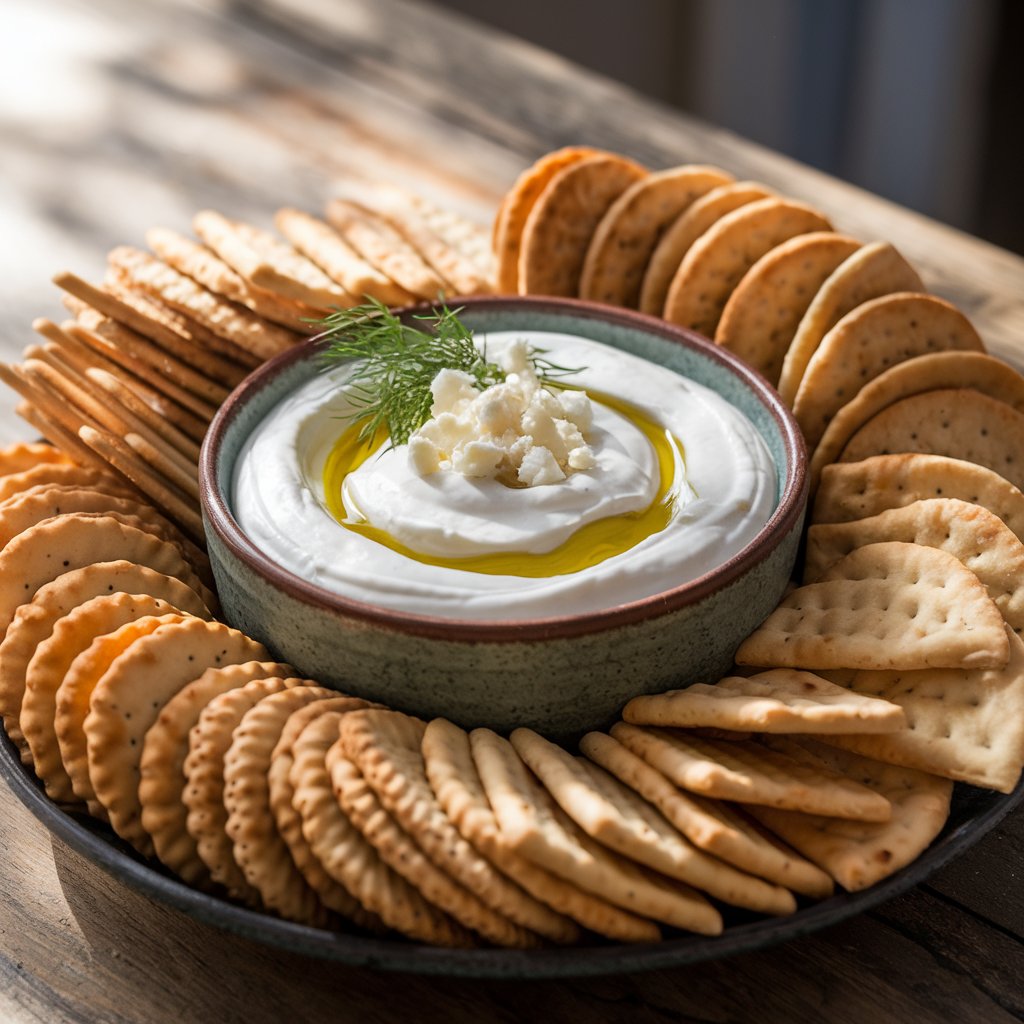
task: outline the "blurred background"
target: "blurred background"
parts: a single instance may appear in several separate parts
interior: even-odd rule
[[[1020,0],[514,0],[440,0],[445,6],[515,34],[619,80],[644,93],[908,206],[1024,254],[1024,2]]]

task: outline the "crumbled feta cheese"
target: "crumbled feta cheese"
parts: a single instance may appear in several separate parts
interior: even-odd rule
[[[432,383],[432,418],[411,435],[408,447],[411,467],[421,476],[449,469],[468,477],[500,477],[531,486],[560,482],[573,472],[593,469],[597,461],[585,438],[594,418],[589,398],[583,390],[549,391],[539,381],[529,360],[529,348],[525,341],[518,341],[507,347],[500,362],[507,375],[504,382],[478,392],[470,375],[450,368],[439,372]]]

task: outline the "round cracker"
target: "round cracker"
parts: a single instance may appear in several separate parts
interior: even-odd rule
[[[181,797],[187,810],[186,826],[196,845],[196,850],[214,882],[224,887],[230,896],[255,907],[261,906],[258,891],[249,886],[233,855],[233,845],[225,830],[227,815],[224,805],[224,756],[230,746],[233,732],[246,712],[264,697],[286,689],[308,685],[304,679],[272,677],[254,680],[216,696],[202,709],[198,721],[189,733],[189,750],[184,763],[186,782]]]
[[[39,645],[27,667],[20,719],[21,729],[30,748],[36,773],[43,782],[51,799],[62,801],[75,801],[75,796],[70,778],[64,768],[55,727],[57,693],[74,659],[88,647],[97,636],[109,634],[126,623],[145,617],[172,614],[188,614],[209,619],[209,613],[202,601],[185,587],[186,607],[174,606],[152,595],[119,593],[94,597],[55,622],[50,636]]]
[[[98,800],[107,811],[114,831],[144,854],[153,854],[153,841],[142,826],[139,796],[140,763],[145,734],[166,702],[185,685],[197,678],[208,668],[269,658],[266,647],[227,625],[190,617],[178,622],[165,624],[135,642],[113,661],[93,690],[85,723],[89,775]]]
[[[41,465],[54,464],[73,465],[68,455],[53,445],[42,442],[18,442],[0,450],[0,477],[22,473]]]
[[[919,356],[890,368],[865,385],[857,394],[836,412],[813,451],[811,462],[811,487],[815,490],[824,467],[837,460],[846,444],[856,431],[881,410],[904,398],[923,392],[951,388],[970,388],[1003,402],[1024,414],[1024,376],[1002,361],[981,352],[951,351]]]
[[[588,246],[601,219],[615,200],[631,185],[647,175],[647,171],[638,164],[623,157],[608,154],[587,157],[562,169],[550,180],[532,209],[523,229],[519,259],[518,288],[521,293],[574,297],[578,295],[580,278]]]
[[[786,199],[768,198],[748,204],[722,217],[692,245],[680,264],[669,287],[663,315],[665,319],[713,337],[723,310],[732,291],[756,262],[774,247],[797,235],[831,230],[831,224],[824,216],[807,205]]]
[[[587,251],[580,280],[579,293],[580,298],[637,309],[644,274],[651,255],[667,226],[675,221],[693,202],[713,189],[733,181],[732,175],[712,166],[687,165],[652,174],[634,183],[613,203],[598,225]]]
[[[824,337],[839,320],[857,306],[872,299],[895,292],[922,292],[926,290],[918,274],[892,245],[881,241],[862,246],[835,269],[815,295],[799,325],[785,356],[779,379],[778,389],[784,401],[792,405],[808,363]]]
[[[0,502],[4,502],[13,496],[42,484],[71,485],[96,489],[101,488],[107,493],[137,499],[138,493],[119,482],[111,475],[98,470],[64,462],[39,464],[29,469],[0,477]]]
[[[20,748],[23,761],[31,765],[31,754],[22,734],[19,722],[28,666],[38,646],[51,635],[55,622],[80,605],[95,597],[121,592],[152,595],[175,607],[191,608],[197,605],[202,608],[202,617],[209,617],[209,611],[195,592],[176,578],[125,560],[92,563],[64,573],[38,590],[30,602],[19,607],[0,647],[0,708],[8,735]]]
[[[852,238],[832,232],[814,232],[794,237],[771,250],[755,263],[729,297],[716,330],[714,341],[738,355],[760,372],[773,384],[777,384],[785,355],[803,316],[821,285],[842,262],[859,249],[861,243]]]
[[[857,430],[844,447],[839,462],[856,462],[873,455],[909,452],[937,454],[976,463],[997,472],[1019,489],[1024,485],[1024,414],[998,400],[971,389],[941,389],[910,396],[884,408]]]
[[[695,241],[723,216],[745,205],[772,196],[772,190],[755,182],[741,181],[715,188],[689,206],[665,231],[651,255],[642,282],[639,304],[640,311],[656,316],[662,316],[669,287],[682,260]]]
[[[195,841],[186,828],[187,811],[182,796],[186,783],[184,764],[189,748],[189,732],[198,722],[201,712],[214,697],[242,686],[255,679],[294,676],[291,666],[273,662],[252,661],[207,670],[197,679],[185,686],[166,703],[145,736],[140,763],[139,801],[142,807],[142,826],[152,836],[157,857],[187,883],[205,889],[212,889],[212,878],[198,854]]]
[[[136,527],[122,523],[112,517],[73,513],[44,520],[15,537],[0,553],[0,631],[6,631],[19,606],[30,600],[39,588],[65,572],[101,561],[123,560],[135,562],[179,579],[201,596],[208,607],[214,608],[217,600],[202,583],[174,545]]]
[[[561,170],[586,158],[597,155],[603,151],[587,147],[565,147],[542,157],[522,173],[506,195],[498,211],[493,228],[493,247],[497,264],[496,284],[499,292],[514,294],[518,291],[519,259],[523,229],[532,209],[552,178]]]
[[[982,340],[968,319],[950,303],[929,295],[917,293],[895,293],[862,304],[844,316],[826,335],[810,359],[793,404],[793,410],[810,450],[817,444],[833,416],[869,382],[893,366],[919,356],[949,351],[984,352]]]

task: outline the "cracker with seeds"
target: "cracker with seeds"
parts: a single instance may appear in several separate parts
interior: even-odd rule
[[[669,286],[663,316],[670,322],[680,324],[713,338],[720,318],[730,294],[756,262],[773,248],[792,237],[808,233],[832,230],[830,222],[819,212],[804,204],[785,199],[767,198],[746,205],[724,216],[695,241],[682,260]]]
[[[694,243],[725,215],[743,206],[772,196],[772,190],[755,182],[743,181],[720,185],[696,200],[668,226],[651,254],[642,280],[639,304],[640,311],[659,317],[663,315],[667,294],[673,278],[683,259]]]
[[[51,634],[55,623],[74,609],[95,597],[121,592],[152,595],[175,607],[189,607],[194,602],[200,602],[203,618],[209,614],[193,590],[177,579],[127,561],[115,560],[95,563],[62,574],[39,589],[30,601],[19,607],[0,646],[0,709],[8,736],[18,745],[25,763],[31,765],[31,754],[21,731],[19,721],[25,689],[28,666],[37,649]]]
[[[630,859],[683,882],[726,903],[769,914],[782,915],[794,912],[797,906],[791,893],[721,862],[698,850],[652,805],[601,768],[583,758],[576,758],[531,730],[520,728],[513,732],[509,741],[534,773],[565,813],[594,839]]]
[[[183,792],[186,782],[184,764],[189,748],[189,734],[205,707],[213,698],[256,679],[294,677],[294,671],[290,666],[272,662],[251,661],[207,670],[172,696],[160,710],[156,720],[145,734],[139,766],[140,773],[139,792],[142,826],[153,839],[155,853],[161,862],[189,884],[208,890],[213,887],[208,870],[199,857],[195,841],[186,828],[187,809],[183,801]]]
[[[976,463],[997,472],[1019,488],[1024,487],[1024,414],[998,400],[974,390],[957,388],[935,390],[905,398],[887,407],[868,420],[848,441],[840,457],[840,462],[857,462],[874,455],[908,452],[942,455]]]
[[[39,644],[25,671],[25,690],[19,719],[22,731],[31,749],[35,772],[43,782],[51,799],[62,801],[75,801],[75,795],[70,778],[64,768],[56,731],[57,693],[75,658],[90,646],[95,637],[107,634],[127,623],[149,616],[188,614],[209,618],[209,613],[200,599],[186,590],[181,608],[149,595],[120,593],[95,597],[78,606],[54,623],[51,635]]]
[[[684,732],[653,727],[639,727],[619,722],[611,729],[612,736],[680,787],[708,797],[866,821],[887,821],[891,812],[887,801],[869,789],[819,765],[811,765],[755,742],[729,742],[699,738]]]
[[[533,208],[553,178],[562,170],[585,159],[602,154],[599,150],[588,147],[565,147],[542,157],[521,174],[507,194],[498,211],[493,230],[493,244],[497,266],[496,281],[499,293],[514,294],[519,291],[519,261],[524,227]]]
[[[533,896],[564,916],[557,931],[553,929],[548,937],[559,943],[569,943],[579,940],[580,934],[573,921],[594,932],[619,941],[644,941],[650,930],[642,920],[532,863],[514,852],[503,838],[474,763],[468,732],[443,719],[435,719],[429,723],[423,737],[422,749],[430,784],[446,814],[466,840]]]
[[[633,184],[613,203],[599,223],[589,244],[580,279],[579,294],[581,298],[632,308],[638,308],[642,282],[650,257],[665,229],[699,198],[715,188],[733,181],[732,176],[712,166],[685,165],[649,175]]]
[[[910,728],[890,736],[856,735],[824,738],[826,742],[883,762],[894,764],[1005,793],[1013,792],[1024,767],[1024,641],[1008,631],[1011,655],[1005,668],[968,672],[946,669],[903,672],[856,672],[850,683],[851,690],[894,702],[904,709]]]
[[[887,510],[873,517],[842,524],[820,524],[810,527],[803,578],[810,582],[820,578],[838,560],[860,546],[887,541],[899,541],[936,548],[953,555],[978,577],[1010,626],[1018,633],[1024,628],[1024,545],[998,517],[981,506],[950,498],[923,499],[898,509]]]
[[[984,345],[968,319],[953,305],[930,295],[909,293],[896,293],[863,303],[844,316],[825,336],[809,361],[793,402],[793,411],[810,449],[818,443],[830,421],[866,384],[890,367],[912,358],[947,351],[984,352]],[[1018,394],[1024,393],[1024,380],[1020,380]]]
[[[982,506],[997,515],[1018,538],[1024,541],[1024,494],[997,473],[976,464],[942,456],[909,453],[874,456],[859,462],[825,466],[814,504],[811,519],[813,523],[841,523],[873,516],[892,508],[902,507],[919,500],[942,497],[954,498]]]
[[[807,896],[820,899],[831,895],[833,887],[830,877],[781,843],[768,838],[732,807],[722,801],[706,799],[678,788],[663,774],[610,735],[593,732],[585,735],[579,746],[583,753],[653,805],[696,847],[746,872]]]
[[[224,802],[228,817],[224,828],[233,843],[234,857],[250,885],[258,891],[263,905],[284,918],[317,927],[325,927],[329,921],[327,911],[292,860],[289,848],[277,830],[270,806],[268,775],[272,754],[287,720],[291,715],[312,703],[333,698],[335,691],[309,684],[270,695],[247,711],[234,731],[230,747],[224,756]]]
[[[531,210],[522,230],[518,269],[518,291],[523,294],[537,294],[576,297],[579,293],[580,279],[588,247],[601,219],[612,205],[631,185],[647,176],[646,170],[636,163],[623,157],[608,154],[590,156],[562,168],[549,181]]]
[[[198,720],[189,733],[189,749],[184,762],[185,784],[181,797],[187,810],[186,827],[196,845],[195,850],[213,881],[224,888],[230,897],[256,908],[261,906],[259,892],[249,884],[234,858],[232,842],[226,832],[227,814],[224,803],[224,756],[230,747],[233,733],[246,712],[267,696],[288,689],[307,685],[306,681],[298,678],[265,677],[255,679],[213,697],[201,711]]]
[[[340,740],[327,752],[326,763],[331,774],[335,795],[346,815],[375,849],[384,862],[418,888],[424,897],[494,945],[528,949],[539,944],[539,938],[488,906],[430,859],[380,802],[378,792],[370,786],[355,764],[344,756],[345,744]]]
[[[654,920],[702,934],[721,934],[721,917],[705,900],[689,888],[647,871],[591,839],[558,807],[534,779],[511,744],[488,729],[475,729],[470,735],[474,762],[505,841],[518,853],[549,871],[639,917],[650,919],[649,937],[654,942],[661,934]]]
[[[436,945],[459,948],[473,947],[477,943],[471,932],[422,896],[419,890],[386,864],[342,810],[334,791],[332,775],[338,776],[339,785],[344,783],[344,773],[358,774],[350,762],[339,756],[337,734],[321,736],[319,726],[315,725],[298,737],[293,746],[293,763],[289,776],[294,791],[293,806],[301,818],[303,835],[313,854],[330,876],[351,893],[368,912],[377,916],[385,925],[410,938]],[[328,770],[327,755],[331,750],[336,754]]]
[[[402,305],[415,301],[414,294],[394,281],[369,261],[361,256],[332,226],[302,211],[291,208],[283,208],[275,215],[275,224],[285,237],[353,297],[351,305],[373,298],[387,305]]]
[[[785,355],[803,316],[821,285],[840,264],[860,248],[860,243],[852,238],[832,232],[814,232],[797,236],[773,248],[754,264],[730,295],[716,329],[714,341],[738,355],[760,372],[773,384],[777,384]]]
[[[353,250],[401,287],[417,297],[435,300],[448,289],[445,282],[414,248],[382,217],[357,203],[342,199],[334,199],[328,204],[327,217],[331,224]]]
[[[812,748],[832,768],[876,792],[891,804],[892,817],[885,823],[858,822],[762,807],[749,807],[750,813],[773,832],[828,872],[847,891],[859,891],[887,877],[914,860],[923,852],[939,832],[948,818],[952,786],[950,782],[922,772],[888,765],[849,752],[818,745]]]
[[[425,725],[416,719],[398,712],[383,710],[366,710],[347,716],[341,724],[339,733],[346,756],[353,762],[401,830],[408,834],[438,868],[474,894],[487,907],[521,927],[542,934],[559,933],[561,926],[558,916],[506,876],[464,839],[445,814],[430,785],[421,748]]]
[[[384,927],[380,919],[366,911],[350,892],[326,871],[302,833],[302,819],[293,803],[295,792],[290,776],[295,760],[296,744],[317,745],[325,758],[327,749],[337,741],[341,718],[347,712],[371,706],[365,700],[345,696],[336,696],[315,701],[293,712],[287,720],[271,755],[267,778],[269,810],[278,833],[286,845],[292,862],[305,881],[326,908],[336,914],[377,931]]]
[[[901,669],[940,667],[979,668],[1004,666],[1009,655],[1001,614],[977,576],[952,555],[934,548],[894,541],[861,546],[835,563],[820,580],[791,592],[760,627],[741,644],[734,658],[739,665],[813,669],[854,668]]]
[[[894,247],[887,243],[877,242],[863,246],[842,262],[820,287],[802,318],[784,359],[777,387],[784,401],[792,407],[808,364],[824,337],[845,315],[864,302],[895,292],[926,292],[918,274]]]
[[[712,685],[695,684],[689,688],[633,698],[623,709],[622,718],[630,724],[688,728],[703,727],[741,731],[791,733],[879,733],[897,731],[905,727],[905,719],[899,708],[883,700],[866,699],[811,673],[788,669],[773,669],[749,677],[729,676]]]

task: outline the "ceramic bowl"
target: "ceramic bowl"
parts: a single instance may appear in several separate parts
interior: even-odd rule
[[[774,514],[749,545],[728,561],[698,579],[639,601],[592,613],[516,622],[451,620],[408,614],[345,598],[305,581],[272,561],[243,533],[233,516],[231,486],[235,461],[249,433],[285,395],[320,371],[318,343],[305,342],[256,370],[225,402],[210,427],[201,456],[201,489],[209,552],[226,621],[261,641],[305,676],[425,718],[444,716],[466,727],[487,726],[502,731],[524,725],[557,737],[606,726],[632,696],[716,679],[729,669],[737,645],[775,608],[790,577],[800,537],[807,496],[806,455],[799,429],[774,390],[742,361],[695,334],[647,316],[580,301],[502,297],[464,301],[462,319],[477,332],[505,330],[557,331],[585,336],[658,363],[712,389],[745,414],[764,438],[777,470],[778,490]]]

